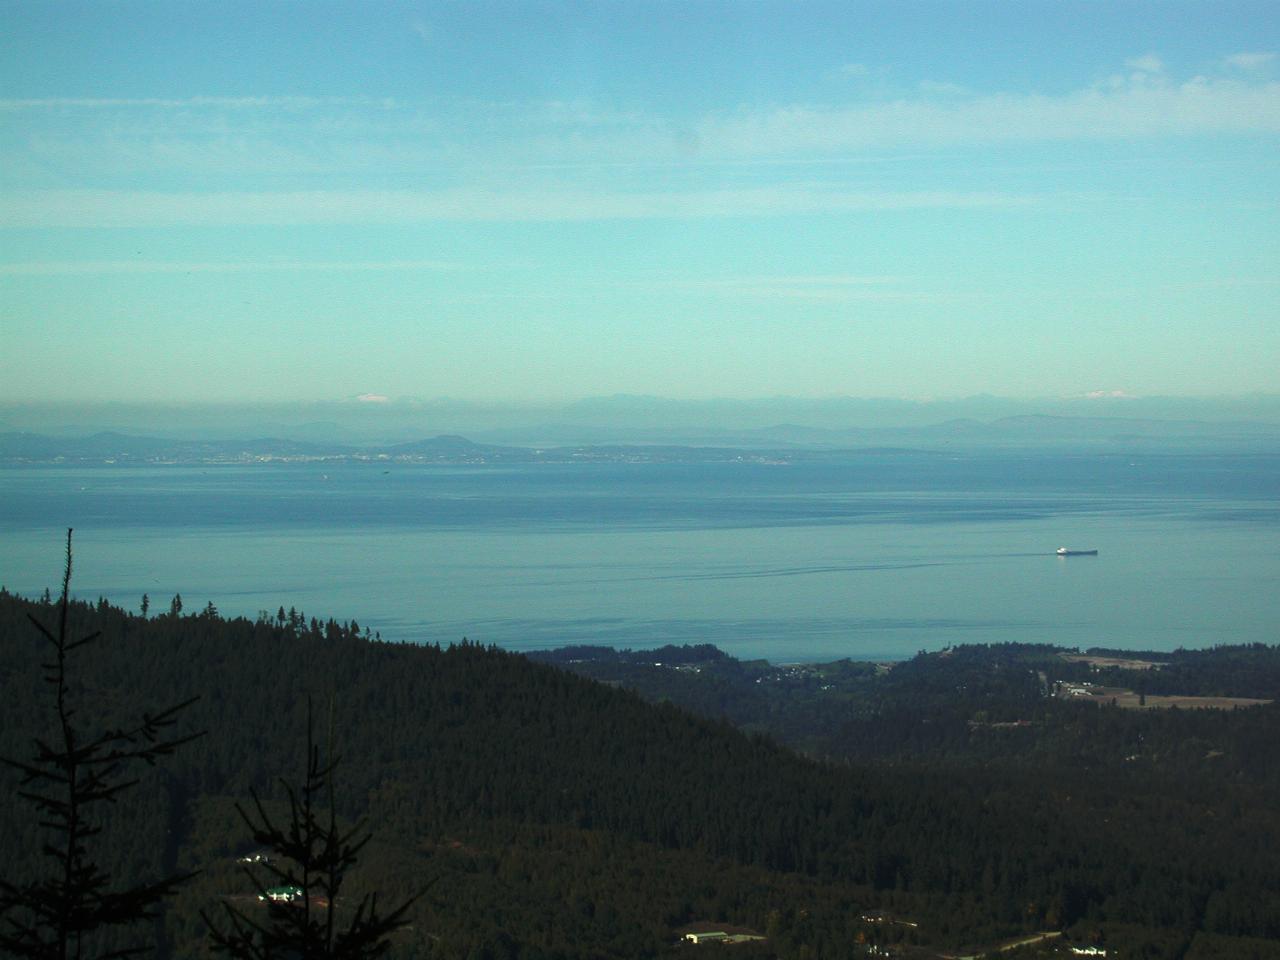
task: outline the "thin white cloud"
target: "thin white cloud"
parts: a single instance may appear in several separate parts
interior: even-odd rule
[[[758,155],[827,154],[857,149],[895,147],[905,144],[958,145],[986,143],[1195,136],[1239,133],[1280,132],[1280,82],[1256,83],[1198,77],[1178,84],[1144,72],[1136,78],[1116,78],[1113,82],[1062,96],[1032,95],[997,95],[943,100],[915,99],[852,107],[795,106],[708,119],[697,129],[699,146],[707,154],[738,157]]]
[[[747,299],[758,300],[785,300],[815,303],[890,302],[900,303],[909,302],[919,303],[938,301],[944,298],[936,294],[919,291],[905,291],[874,289],[818,288],[807,286],[790,287],[770,286],[743,286],[719,292]]]
[[[1126,65],[1131,69],[1146,73],[1158,74],[1164,72],[1164,65],[1162,60],[1157,55],[1149,53],[1139,57],[1132,58],[1126,61]]]
[[[180,109],[199,108],[272,109],[306,109],[336,106],[394,107],[394,101],[387,98],[348,97],[276,96],[196,96],[184,98],[104,98],[82,97],[32,98],[0,98],[0,111],[84,109],[88,110],[138,108]]]
[[[671,281],[680,286],[707,289],[736,289],[746,286],[758,287],[815,288],[843,288],[881,286],[900,282],[904,278],[887,275],[791,275],[736,277]]]
[[[433,32],[426,22],[421,19],[415,19],[410,22],[409,28],[413,34],[417,36],[421,41],[427,44],[431,44],[435,39]]]
[[[971,93],[966,87],[949,81],[940,81],[924,80],[919,83],[918,87],[920,92],[927,96],[957,96]]]
[[[47,183],[52,170],[66,176],[65,184],[107,183],[170,172],[176,182],[215,184],[233,189],[251,175],[331,178],[340,173],[357,185],[365,176],[418,178],[425,172],[550,168],[774,162],[817,162],[887,152],[1010,143],[1200,137],[1280,132],[1280,82],[1265,75],[1273,55],[1254,51],[1229,56],[1215,75],[1179,80],[1165,71],[1154,53],[1132,59],[1129,70],[1089,87],[1054,95],[1022,92],[979,94],[942,81],[923,81],[913,93],[889,101],[851,95],[838,103],[750,106],[693,116],[664,116],[573,99],[522,102],[436,101],[413,103],[351,97],[207,97],[126,100],[75,98],[0,101],[13,117],[8,141],[0,141],[0,165],[10,172],[9,183]],[[461,198],[457,203],[474,210],[478,204]]]
[[[17,276],[49,276],[91,274],[142,274],[165,273],[197,274],[218,273],[291,272],[443,271],[459,269],[458,265],[445,262],[404,260],[400,261],[272,261],[248,262],[112,261],[41,261],[0,263],[0,275]]]
[[[1273,52],[1241,52],[1229,56],[1224,59],[1224,65],[1230,68],[1250,73],[1259,72],[1271,67],[1276,62],[1277,54]]]
[[[752,299],[780,299],[817,302],[893,301],[922,301],[938,299],[938,295],[917,290],[906,289],[901,286],[905,278],[894,276],[794,275],[788,276],[736,277],[725,278],[669,281],[658,285],[728,297]]]
[[[0,223],[10,227],[118,227],[188,225],[273,225],[431,222],[436,221],[580,221],[614,219],[690,219],[728,217],[763,217],[812,213],[931,209],[967,209],[1025,207],[1038,202],[1032,197],[994,193],[931,191],[874,192],[841,190],[817,184],[792,184],[751,188],[655,192],[526,190],[512,191],[449,190],[434,192],[396,191],[329,191],[193,193],[63,190],[0,194]]]

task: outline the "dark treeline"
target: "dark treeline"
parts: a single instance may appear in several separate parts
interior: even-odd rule
[[[1160,669],[1137,671],[1109,668],[1098,672],[1095,678],[1104,683],[1123,684],[1143,693],[1173,695],[1231,696],[1266,698],[1280,698],[1280,648],[1258,644],[1242,646],[1143,654],[1143,658],[1162,663]],[[1133,657],[1133,653],[1094,651],[1106,656]]]
[[[1064,682],[1084,682],[1157,695],[1249,697],[1280,700],[1280,647],[1253,645],[1148,655],[1167,664],[1156,670],[1101,668],[1064,659],[1056,647],[1029,644],[967,645],[889,665],[848,661],[780,666],[763,661],[737,661],[713,647],[686,647],[683,659],[666,651],[612,651],[607,648],[571,647],[531,655],[594,679],[632,689],[651,702],[669,702],[711,718],[722,718],[747,731],[761,732],[810,756],[853,763],[904,761],[1061,770],[1089,776],[1099,767],[1196,776],[1210,752],[1219,776],[1280,788],[1272,710],[1101,710],[1054,694]]]
[[[124,875],[203,871],[169,905],[160,934],[163,956],[203,956],[210,948],[198,913],[229,897],[252,908],[252,889],[234,861],[255,851],[233,807],[255,792],[278,805],[277,778],[299,778],[308,701],[333,705],[340,764],[334,786],[340,816],[366,819],[374,835],[346,889],[354,902],[371,889],[393,904],[436,881],[393,942],[399,955],[455,957],[645,957],[669,952],[680,925],[701,920],[752,927],[770,936],[765,946],[734,947],[743,955],[848,957],[859,940],[935,947],[991,943],[1022,932],[1049,929],[1150,957],[1274,956],[1280,933],[1280,810],[1274,781],[1278,710],[1125,712],[1092,705],[1050,704],[1023,671],[966,654],[902,664],[870,710],[847,698],[843,723],[821,737],[830,749],[843,738],[866,746],[827,755],[876,757],[856,764],[807,760],[770,739],[495,649],[465,643],[447,649],[381,643],[354,625],[284,613],[255,621],[221,618],[214,609],[142,618],[103,603],[72,605],[74,630],[102,630],[102,641],[78,653],[74,695],[106,724],[146,703],[200,696],[185,721],[208,733],[145,778],[99,838],[103,861]],[[0,593],[0,755],[19,756],[49,720],[28,614],[48,607]],[[0,862],[17,877],[33,864],[34,828],[21,804],[6,804],[0,824]],[[1034,739],[1037,727],[976,727],[968,722],[978,710],[1063,711],[1062,740]],[[1150,736],[1170,745],[1170,754],[1122,761]],[[947,731],[939,741],[900,730],[928,730],[933,716]],[[848,664],[849,683],[869,681],[875,668]],[[1103,744],[1100,748],[1058,757],[1059,745]],[[869,911],[915,923],[864,922]],[[954,728],[952,708],[968,719]]]

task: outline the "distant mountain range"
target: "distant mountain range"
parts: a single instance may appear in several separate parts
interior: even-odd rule
[[[908,450],[926,453],[1047,448],[1085,452],[1267,452],[1280,450],[1280,424],[1247,421],[1217,422],[1125,418],[1022,415],[987,421],[965,418],[924,426],[831,429],[789,424],[746,430],[701,430],[684,443],[663,441],[663,431],[611,429],[608,435],[623,434],[623,442],[556,443],[556,428],[544,428],[551,439],[543,445],[477,442],[458,435],[443,435],[400,443],[364,445],[273,437],[186,440],[103,431],[84,436],[56,436],[25,432],[0,432],[0,463],[196,463],[294,461],[376,461],[434,463],[652,462],[783,461]],[[582,435],[583,427],[563,428],[565,434]]]
[[[1017,415],[986,421],[970,418],[961,418],[919,427],[827,429],[786,425],[754,431],[759,438],[826,446],[856,445],[890,442],[899,445],[928,447],[969,443],[980,445],[1102,444],[1116,446],[1135,444],[1144,448],[1157,444],[1219,443],[1270,444],[1280,440],[1280,424],[1245,421],[1220,422],[1131,418],[1034,415]]]
[[[104,432],[173,440],[244,443],[254,438],[285,438],[291,441],[362,448],[400,444],[442,435],[463,436],[478,443],[527,447],[628,444],[739,447],[902,445],[1020,441],[1019,430],[1037,442],[1074,430],[1089,440],[1116,435],[1195,438],[1218,435],[1233,442],[1271,439],[1280,428],[1280,394],[1227,397],[1138,397],[1107,395],[1049,398],[1013,398],[984,395],[943,399],[774,397],[759,399],[685,399],[638,395],[620,395],[541,403],[489,403],[442,398],[351,399],[318,402],[201,404],[0,402],[0,433],[23,432],[78,439]],[[1030,426],[1017,427],[1018,418],[1032,418]],[[1036,418],[1059,420],[1052,428]]]

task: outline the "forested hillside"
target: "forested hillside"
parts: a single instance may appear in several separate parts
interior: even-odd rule
[[[537,652],[530,656],[591,678],[634,690],[651,702],[665,702],[769,736],[810,756],[854,762],[918,762],[1013,767],[1028,771],[1072,770],[1096,780],[1100,768],[1196,778],[1210,752],[1217,776],[1280,787],[1272,710],[1230,708],[1280,699],[1280,647],[1257,645],[1166,652],[1064,651],[1045,644],[962,645],[897,663],[836,662],[777,665],[762,661],[739,661],[710,645],[642,651],[580,646]],[[1110,705],[1113,697],[1136,709],[1102,710],[1085,708]],[[1193,709],[1206,697],[1218,710]]]
[[[160,935],[162,956],[202,956],[208,948],[199,912],[229,897],[253,910],[252,886],[233,861],[255,851],[233,808],[254,790],[278,803],[277,778],[301,779],[308,699],[334,718],[339,813],[349,821],[365,817],[374,835],[351,879],[350,896],[375,888],[389,905],[436,881],[393,943],[404,957],[653,957],[673,950],[680,928],[700,921],[751,928],[769,939],[735,948],[741,955],[846,957],[876,942],[928,956],[943,948],[983,946],[1026,932],[1061,929],[1080,942],[1111,944],[1114,955],[1164,957],[1277,956],[1280,937],[1280,819],[1270,745],[1250,758],[1260,775],[1246,775],[1239,756],[1214,765],[1243,744],[1274,744],[1280,725],[1275,705],[1233,713],[1179,711],[1173,731],[1188,746],[1175,775],[1156,763],[1097,763],[1087,755],[1020,765],[986,762],[961,751],[950,759],[915,760],[911,750],[879,750],[879,761],[835,764],[806,759],[761,736],[501,651],[465,644],[446,649],[382,643],[352,624],[313,620],[291,611],[255,622],[176,610],[146,619],[101,603],[71,606],[72,631],[102,630],[100,641],[73,652],[71,693],[83,719],[103,722],[198,695],[182,726],[208,733],[144,776],[93,843],[103,862],[129,876],[200,870],[168,908]],[[0,593],[0,755],[24,757],[53,718],[50,690],[40,681],[43,650],[27,615],[48,621],[56,606]],[[0,835],[0,861],[14,880],[39,866],[31,810],[15,796],[17,777],[9,776]],[[1077,743],[1144,735],[1104,706],[1076,704]],[[838,736],[871,739],[893,736],[869,713],[851,717]],[[939,679],[937,703],[950,696]]]

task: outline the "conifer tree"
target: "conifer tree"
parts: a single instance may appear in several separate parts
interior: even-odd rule
[[[127,777],[127,769],[139,763],[150,765],[201,735],[169,736],[178,716],[195,698],[155,713],[144,713],[134,727],[94,730],[78,720],[70,695],[69,654],[99,637],[97,632],[73,641],[68,632],[69,585],[72,573],[72,531],[68,529],[64,572],[56,629],[49,629],[32,615],[29,620],[52,649],[51,661],[42,665],[54,695],[56,720],[51,736],[35,738],[33,754],[27,759],[0,758],[22,775],[16,796],[35,807],[44,833],[41,849],[48,868],[42,877],[16,883],[0,879],[0,953],[44,960],[110,960],[142,952],[146,948],[102,946],[95,934],[155,917],[159,905],[187,876],[176,876],[134,885],[119,883],[92,857],[92,841],[103,829],[93,813],[139,782]]]
[[[245,869],[268,913],[259,919],[229,902],[222,903],[230,928],[224,930],[202,913],[216,951],[241,960],[363,960],[382,956],[390,948],[389,935],[406,924],[405,915],[425,889],[386,914],[379,914],[376,892],[360,900],[349,923],[340,930],[335,913],[347,872],[356,864],[359,852],[371,838],[361,822],[344,830],[337,821],[333,795],[333,774],[339,760],[332,753],[332,718],[325,757],[314,742],[310,700],[308,710],[305,776],[300,790],[281,780],[289,805],[289,822],[282,826],[272,820],[256,792],[251,790],[254,812],[249,814],[237,803],[237,810],[252,833],[255,843],[273,852],[257,869],[265,870],[270,887],[250,868]]]

